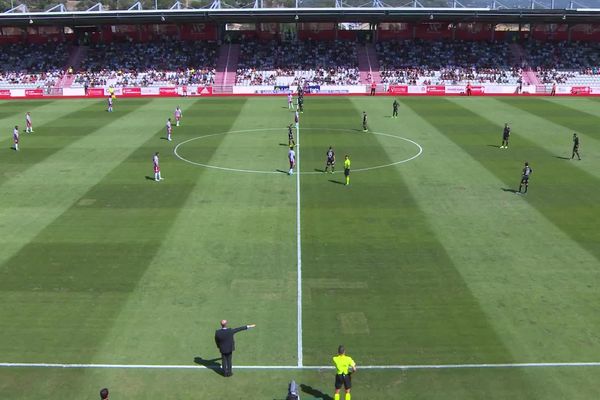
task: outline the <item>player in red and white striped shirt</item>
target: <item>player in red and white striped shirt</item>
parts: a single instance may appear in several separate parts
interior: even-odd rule
[[[178,105],[176,109],[175,108],[174,116],[176,121],[176,125],[177,127],[180,126],[180,122],[182,115],[182,111]]]
[[[19,131],[18,126],[15,126],[13,132],[13,139],[14,147],[13,147],[15,151],[18,151],[19,149],[18,144],[19,146]]]
[[[154,173],[155,181],[159,181],[164,179],[161,176],[159,161],[159,152],[156,152],[153,156],[153,169]]]
[[[172,140],[172,136],[171,138],[172,132],[172,127],[171,118],[168,118],[166,125],[167,136],[167,140],[170,141]]]
[[[26,115],[26,133],[32,133],[34,132],[32,126],[32,121],[31,117],[30,112],[27,112]]]

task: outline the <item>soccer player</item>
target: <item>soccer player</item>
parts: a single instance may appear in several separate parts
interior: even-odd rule
[[[167,136],[167,140],[170,141],[172,141],[172,127],[171,118],[168,118],[166,125]]]
[[[345,156],[344,165],[344,173],[346,180],[346,185],[349,185],[350,179],[350,173],[351,161],[348,155]]]
[[[176,126],[178,127],[180,126],[180,122],[182,115],[182,111],[178,105],[175,110],[174,115],[176,122]]]
[[[32,133],[34,132],[32,126],[32,121],[31,117],[30,112],[27,112],[26,115],[26,133]]]
[[[153,157],[153,168],[155,180],[157,182],[164,179],[161,176],[159,161],[159,152],[156,152]]]
[[[288,175],[293,175],[293,169],[295,166],[296,158],[295,151],[294,151],[292,146],[290,146],[288,153],[288,157],[290,169],[289,170]]]
[[[367,132],[368,131],[367,118],[367,114],[364,110],[363,112],[362,119],[363,132]]]
[[[299,112],[296,110],[294,118],[296,130],[298,131],[299,129]]]
[[[291,92],[289,92],[288,95],[288,109],[294,110],[293,101],[293,97]]]
[[[580,142],[579,138],[575,132],[573,135],[573,146],[572,155],[571,159],[573,159],[576,154],[578,158],[578,160],[581,160],[581,158],[579,154],[579,148]]]
[[[13,130],[13,136],[14,150],[17,151],[19,150],[19,130],[18,126],[15,126]]]
[[[527,193],[528,189],[528,180],[533,171],[531,167],[529,166],[528,162],[525,162],[524,169],[523,167],[522,174],[521,182],[520,184],[518,193],[522,193],[521,192],[523,186],[525,187],[524,194]]]
[[[298,96],[297,101],[297,109],[301,112],[299,113],[303,113],[303,97]]]
[[[503,134],[502,143],[500,147],[501,149],[505,148],[506,150],[508,147],[509,139],[510,137],[511,129],[508,123],[505,123],[504,129],[503,130]]]
[[[398,112],[399,104],[396,98],[393,103],[393,113],[392,118],[397,118],[398,116]]]
[[[113,98],[114,97],[110,96],[108,98],[108,106],[107,111],[109,112],[113,112]]]
[[[289,124],[288,127],[288,145],[291,149],[292,148],[295,146],[295,142],[293,133],[292,124]]]
[[[351,400],[351,373],[356,372],[356,364],[353,359],[345,354],[345,350],[343,345],[338,346],[338,354],[332,358],[336,371],[334,400],[340,400],[340,390],[343,385],[345,389],[345,400]]]
[[[331,173],[333,173],[335,168],[335,153],[331,146],[330,146],[327,152],[326,153],[326,166],[324,172],[326,173],[329,167],[330,165],[331,167]]]

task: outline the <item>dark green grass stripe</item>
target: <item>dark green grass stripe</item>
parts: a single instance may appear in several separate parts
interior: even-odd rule
[[[164,162],[162,168],[168,179],[159,184],[144,177],[152,173],[151,154],[160,149],[166,155],[172,150],[172,144],[160,139],[162,129],[124,161],[82,197],[87,202],[75,204],[45,229],[38,236],[4,264],[0,270],[0,290],[5,292],[5,301],[0,316],[6,329],[0,330],[0,354],[9,359],[19,359],[25,355],[30,360],[54,359],[58,353],[63,361],[85,362],[90,360],[109,332],[122,307],[152,261],[181,208],[204,170],[181,163]],[[205,104],[200,99],[186,113],[186,124],[209,126],[216,130],[225,131],[233,124],[244,103],[244,100]],[[71,299],[89,295],[98,297],[97,305],[82,307]],[[18,292],[28,294],[29,302],[10,304],[11,294]],[[226,105],[230,118],[211,117],[210,112]],[[65,307],[46,309],[37,298],[51,299],[52,303],[63,303]],[[124,214],[120,208],[135,208],[139,205],[148,205],[148,199],[154,199],[154,207],[141,209]],[[44,337],[38,337],[39,324],[43,324]],[[72,327],[67,336],[61,333],[64,326]],[[145,162],[142,170],[137,161],[142,155]],[[167,195],[170,199],[167,204],[160,203]],[[122,196],[119,191],[124,191],[128,196]],[[29,315],[20,319],[19,315]]]
[[[507,97],[502,97],[497,99],[498,100],[532,114],[550,121],[554,123],[568,128],[576,132],[585,134],[594,139],[600,139],[598,132],[598,128],[600,125],[600,117],[559,104],[554,102],[541,99],[529,98]]]
[[[8,101],[1,104],[0,111],[0,120],[7,119],[12,119],[10,126],[19,125],[23,125],[25,122],[25,113],[29,111],[33,113],[36,108],[48,105],[54,101],[52,100],[40,100],[38,101]]]
[[[302,176],[302,191],[304,330],[305,363],[322,365],[330,362],[329,354],[322,354],[325,347],[333,354],[340,343],[344,343],[352,355],[363,364],[418,363],[513,362],[513,358],[490,324],[478,301],[474,297],[443,247],[402,177],[401,169],[391,168],[353,175],[350,188],[331,181],[344,179],[339,175]],[[335,120],[339,125],[354,128],[360,124],[360,110],[356,110],[348,99],[315,101],[315,110],[304,119],[304,127],[318,127]],[[370,149],[354,151],[353,162],[358,163],[360,157],[378,157],[368,162],[390,162],[376,137],[371,135]],[[305,130],[302,134],[302,154],[309,152],[324,152],[319,136],[324,133]],[[335,134],[330,136],[336,148],[342,148],[347,137]],[[332,118],[333,108],[344,109],[344,117]]]
[[[42,162],[59,151],[110,123],[125,117],[130,113],[149,103],[152,99],[136,99],[119,103],[117,112],[111,113],[105,112],[104,102],[94,101],[84,108],[74,111],[59,118],[43,124],[35,125],[36,133],[30,135],[22,133],[20,137],[20,152],[15,152],[7,147],[1,150],[3,161],[3,174],[10,177],[23,173],[33,166]],[[64,101],[64,106],[68,107],[69,103]],[[89,122],[93,120],[93,126]],[[1,185],[5,181],[0,181]]]
[[[502,131],[502,123],[495,124],[466,108],[445,99],[407,99],[403,102],[444,134],[504,183],[504,188],[498,188],[498,196],[514,196],[510,190],[518,188],[521,171],[524,161],[528,160],[534,170],[530,183],[530,192],[524,199],[561,230],[600,260],[600,232],[597,228],[597,219],[600,214],[600,193],[598,189],[599,181],[585,171],[571,165],[521,136],[511,137],[512,147],[507,151],[502,151],[496,147]],[[478,130],[467,130],[465,126],[477,126]],[[540,101],[534,99],[535,105]]]

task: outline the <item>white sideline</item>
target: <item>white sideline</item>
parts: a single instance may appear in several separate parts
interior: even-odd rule
[[[302,331],[302,284],[301,251],[301,217],[300,194],[300,129],[298,124],[296,141],[296,167],[297,175],[296,173],[297,211],[297,258],[297,367],[303,367],[303,354]]]
[[[419,365],[358,365],[358,370],[429,370],[462,369],[525,368],[551,368],[574,367],[600,367],[600,362],[549,362],[547,363],[523,363],[457,364]],[[52,363],[6,363],[0,363],[0,368],[4,367],[21,368],[54,368],[77,369],[154,369],[179,370],[195,369],[206,370],[215,368],[198,365],[164,365],[142,364],[74,364]],[[254,366],[235,366],[234,369],[258,370],[332,370],[333,366],[305,366],[283,365],[279,366],[275,365],[258,365]]]

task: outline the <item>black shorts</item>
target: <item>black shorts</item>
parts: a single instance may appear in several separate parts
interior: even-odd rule
[[[351,376],[349,375],[343,375],[345,374],[337,375],[336,373],[335,382],[335,389],[341,389],[342,386],[344,386],[346,390],[351,388]]]
[[[326,162],[326,165],[335,165],[335,161],[334,159],[330,159],[328,158]]]
[[[508,141],[509,140],[509,136],[503,136],[503,140],[506,141]]]
[[[523,184],[527,184],[528,182],[529,177],[527,176],[522,176],[521,183]]]
[[[349,176],[350,174],[350,169],[344,169],[344,174],[345,176]]]

